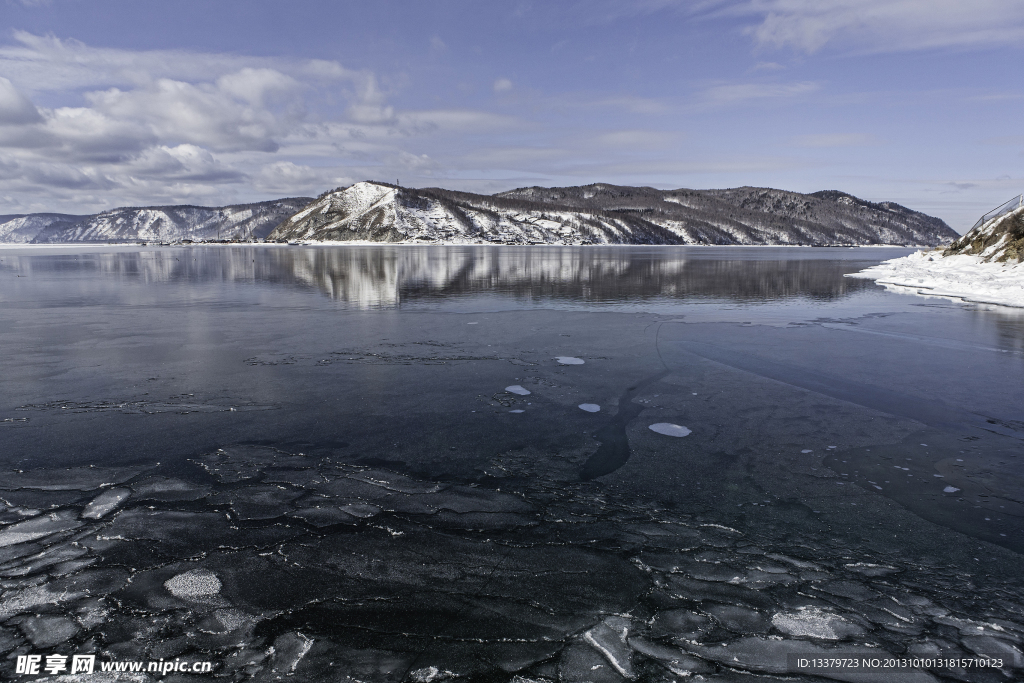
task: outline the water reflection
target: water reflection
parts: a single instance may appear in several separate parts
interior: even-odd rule
[[[609,303],[712,298],[751,303],[797,298],[831,301],[874,286],[869,280],[842,278],[843,273],[859,269],[866,255],[873,262],[888,256],[843,250],[646,248],[442,247],[371,246],[328,248],[210,248],[131,250],[101,253],[5,255],[0,268],[24,274],[63,276],[100,274],[150,283],[195,282],[263,283],[314,288],[350,309],[394,308],[417,302],[491,294],[524,300]]]

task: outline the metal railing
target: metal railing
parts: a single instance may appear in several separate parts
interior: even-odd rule
[[[1018,209],[1024,206],[1024,193],[1009,200],[995,209],[985,214],[972,226],[971,230],[975,229],[987,222],[997,217]]]

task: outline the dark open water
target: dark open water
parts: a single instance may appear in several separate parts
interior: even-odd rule
[[[821,679],[793,669],[787,655],[997,655],[1003,668],[925,667],[894,673],[817,672],[828,679],[860,681],[1015,680],[1024,628],[1021,587],[1024,403],[1024,313],[896,294],[843,275],[908,252],[903,249],[382,247],[9,248],[0,252],[0,653],[13,678],[18,655],[95,654],[98,661],[211,661],[214,673],[166,680],[356,680],[617,681]],[[691,430],[681,438],[650,430],[660,422]]]

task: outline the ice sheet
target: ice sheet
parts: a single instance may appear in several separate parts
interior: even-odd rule
[[[905,257],[886,261],[878,265],[846,276],[850,277],[871,279],[893,291],[963,300],[971,302],[1017,307],[1024,307],[1024,263],[997,263],[985,262],[981,256],[963,255],[941,256],[939,252],[928,252],[920,251]]]

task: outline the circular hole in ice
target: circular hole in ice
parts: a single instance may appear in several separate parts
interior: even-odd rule
[[[691,430],[686,427],[670,423],[656,423],[649,426],[649,429],[657,433],[669,436],[678,437],[684,437],[691,434]]]
[[[506,392],[507,392],[525,396],[531,394],[531,392],[520,385],[512,385],[504,388]]]
[[[600,406],[596,404],[585,403],[579,405],[578,408],[586,412],[595,413],[600,411]]]
[[[526,411],[522,409],[515,409],[508,412],[513,413],[523,413]]]
[[[586,362],[584,360],[576,357],[567,357],[562,356],[554,358],[559,364],[568,365],[580,365]]]
[[[204,569],[193,569],[173,577],[164,582],[165,588],[176,597],[186,599],[195,599],[215,595],[220,592],[222,585],[218,577],[211,571]]]

